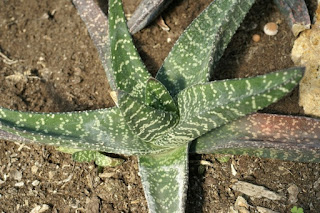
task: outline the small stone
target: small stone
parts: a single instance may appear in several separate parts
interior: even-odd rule
[[[16,170],[12,172],[11,173],[11,174],[14,180],[21,181],[22,177],[22,172],[21,171]]]
[[[256,34],[255,33],[252,37],[252,40],[255,42],[259,42],[261,38],[260,35]]]
[[[279,213],[277,212],[263,207],[257,206],[257,211],[260,213]]]
[[[287,190],[289,194],[289,198],[288,199],[289,203],[293,204],[297,203],[298,199],[297,198],[299,192],[299,188],[294,184],[292,184]]]
[[[13,186],[20,187],[24,186],[24,182],[19,182],[17,183]]]
[[[42,213],[48,210],[49,210],[49,206],[45,204],[41,205],[42,206],[39,205],[33,208],[30,212],[31,213]]]
[[[34,165],[34,166],[31,167],[31,170],[32,174],[36,174],[38,170],[38,167]]]
[[[34,180],[32,183],[33,186],[35,186],[39,185],[40,181],[38,180]]]
[[[249,213],[249,206],[247,202],[242,196],[238,196],[237,198],[234,206],[235,210],[236,210],[240,213]]]
[[[271,22],[267,23],[264,27],[264,32],[266,35],[273,36],[277,34],[278,32],[278,26],[277,24],[273,22]]]

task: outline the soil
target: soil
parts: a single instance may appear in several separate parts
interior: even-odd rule
[[[23,111],[50,112],[77,111],[110,107],[113,103],[109,97],[107,80],[96,51],[82,22],[70,0],[43,1],[33,0],[2,0],[0,4],[0,51],[13,61],[0,60],[0,106]],[[72,161],[69,155],[58,152],[53,147],[1,141],[0,146],[0,212],[29,212],[33,209],[43,207],[48,212],[147,212],[147,206],[138,174],[137,161],[135,157],[125,157],[126,161],[120,167],[99,169],[92,163],[77,163]],[[258,205],[279,212],[289,212],[293,206],[303,207],[304,212],[318,212],[320,208],[320,183],[319,164],[290,162],[243,156],[229,156],[229,161],[222,161],[221,155],[190,155],[190,167],[187,212],[228,212],[235,203],[236,198],[241,194],[250,205],[249,212],[255,212]],[[253,7],[229,45],[215,72],[214,79],[221,79],[253,76],[294,66],[289,56],[294,38],[283,18],[273,4],[268,1],[259,0]],[[177,38],[193,19],[209,4],[210,0],[188,1],[176,0],[162,15],[170,29],[168,33],[154,23],[134,36],[134,40],[138,50],[151,73],[155,74]],[[265,187],[284,196],[280,201],[249,197],[231,189],[231,184],[236,180],[245,181]],[[262,111],[273,113],[303,115],[303,111],[298,105],[298,88],[293,93]],[[265,35],[262,30],[263,24],[273,20],[279,24],[279,33],[272,37]],[[126,14],[131,14],[139,1],[123,0]],[[296,201],[290,203],[288,190],[289,186],[296,186],[299,192]],[[259,34],[262,39],[258,42],[252,42],[252,34]],[[316,0],[308,0],[308,5],[311,11],[315,8]],[[234,176],[231,171],[231,164],[238,173]],[[100,5],[106,9],[106,4],[101,1]]]

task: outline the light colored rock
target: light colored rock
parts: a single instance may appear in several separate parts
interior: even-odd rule
[[[279,212],[268,209],[263,207],[258,206],[256,207],[258,212],[261,213],[279,213]]]
[[[249,206],[247,202],[242,196],[238,196],[234,205],[234,209],[236,210],[240,213],[247,213],[251,212],[249,210]]]
[[[291,55],[293,62],[298,66],[306,66],[306,71],[304,76],[300,83],[300,90],[299,105],[303,107],[306,114],[316,116],[320,116],[320,52],[320,3],[317,10],[316,18],[316,22],[310,30],[306,30],[300,34],[300,36],[295,40]]]
[[[294,184],[292,184],[287,190],[289,194],[289,198],[288,199],[289,203],[293,204],[297,203],[298,199],[297,198],[299,192],[299,188]]]
[[[42,213],[48,210],[49,210],[50,207],[46,204],[44,204],[40,206],[41,205],[39,205],[33,208],[30,212],[31,213]]]
[[[38,186],[40,182],[39,180],[34,180],[32,183],[33,186]]]
[[[284,196],[278,194],[265,188],[266,187],[256,185],[242,181],[238,181],[232,185],[232,189],[238,191],[239,191],[251,197],[260,198],[266,198],[272,200],[284,200]]]
[[[20,187],[24,186],[24,182],[19,182],[17,183],[13,186]]]
[[[22,172],[17,170],[16,170],[11,173],[11,174],[14,180],[21,181],[22,177]]]

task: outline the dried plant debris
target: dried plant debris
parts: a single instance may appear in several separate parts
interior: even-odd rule
[[[238,181],[232,185],[232,189],[238,191],[247,195],[251,197],[260,198],[266,198],[272,200],[284,200],[285,197],[264,187],[262,186],[255,185],[247,182],[242,181]]]

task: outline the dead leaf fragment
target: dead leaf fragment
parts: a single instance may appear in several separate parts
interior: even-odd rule
[[[242,181],[238,181],[232,185],[232,189],[238,191],[239,191],[251,197],[260,198],[266,198],[272,200],[283,200],[284,198],[284,196],[282,196],[274,192],[269,190],[266,188],[265,187],[256,185]]]
[[[298,199],[297,197],[299,192],[299,188],[294,184],[292,184],[287,190],[289,194],[289,198],[288,199],[289,203],[293,204],[296,203],[297,203]]]
[[[257,207],[257,211],[260,213],[279,213],[277,211],[273,211],[273,210],[258,206]]]

